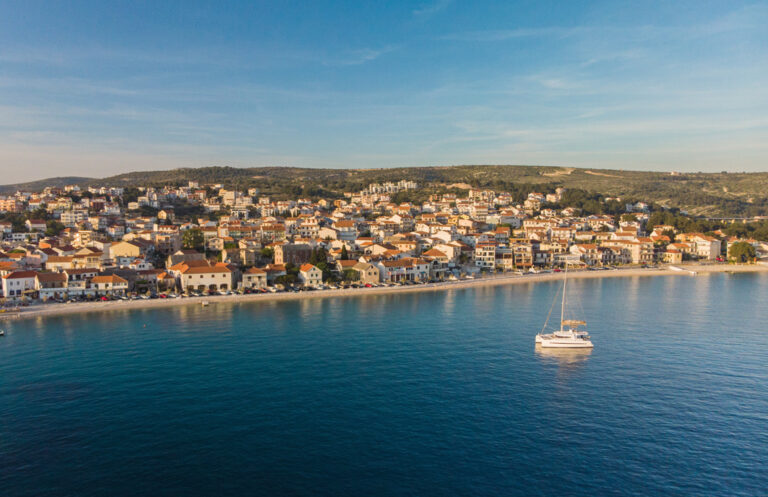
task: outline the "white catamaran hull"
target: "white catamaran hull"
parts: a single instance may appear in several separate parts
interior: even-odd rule
[[[588,340],[578,339],[568,340],[570,339],[550,339],[542,338],[540,342],[537,336],[536,343],[540,344],[542,348],[593,348],[592,342]]]

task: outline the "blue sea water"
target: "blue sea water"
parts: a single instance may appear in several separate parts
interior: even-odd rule
[[[8,335],[0,340],[0,496],[18,496],[441,495],[556,496],[768,496],[768,278],[764,275],[714,275],[573,280],[568,297],[588,321],[596,348],[591,354],[543,354],[533,343],[559,287],[555,282],[407,294],[236,304],[68,316],[4,323]]]

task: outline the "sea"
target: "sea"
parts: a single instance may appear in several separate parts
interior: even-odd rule
[[[552,310],[551,323],[559,320],[559,281],[407,293],[270,302],[228,303],[146,310],[117,311],[0,322],[6,333],[0,340],[0,496],[395,496],[768,496],[768,274],[712,274],[694,276],[625,277],[568,281],[568,313],[586,321],[595,346],[591,352],[546,352],[535,348],[534,337]]]

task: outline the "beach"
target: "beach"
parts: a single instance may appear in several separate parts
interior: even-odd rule
[[[562,272],[541,272],[522,274],[506,273],[486,276],[479,278],[412,285],[364,288],[334,289],[297,292],[289,292],[230,295],[140,300],[126,300],[67,303],[39,303],[20,308],[20,312],[8,312],[0,315],[0,320],[9,319],[22,319],[123,310],[145,309],[189,305],[201,305],[204,300],[211,305],[219,303],[235,303],[341,297],[350,297],[399,293],[434,291],[496,285],[523,284],[552,281],[564,278]],[[742,265],[724,264],[685,264],[674,266],[662,266],[654,268],[631,267],[607,270],[581,270],[569,271],[568,276],[573,279],[624,277],[672,276],[695,277],[712,273],[723,273],[768,272],[768,266],[757,264]]]

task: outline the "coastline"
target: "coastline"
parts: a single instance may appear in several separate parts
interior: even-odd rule
[[[87,313],[174,307],[188,305],[201,305],[201,301],[207,301],[212,305],[219,303],[239,303],[345,297],[448,290],[475,287],[545,282],[561,279],[563,273],[528,273],[521,275],[508,273],[467,280],[451,281],[405,286],[322,290],[307,292],[274,293],[219,296],[191,297],[186,298],[73,303],[33,304],[17,313],[0,314],[0,321],[47,317]],[[682,276],[695,277],[694,274],[768,272],[768,266],[763,265],[697,264],[688,264],[655,268],[640,268],[636,267],[597,271],[581,270],[569,272],[569,279],[585,279],[621,277],[670,276]]]

